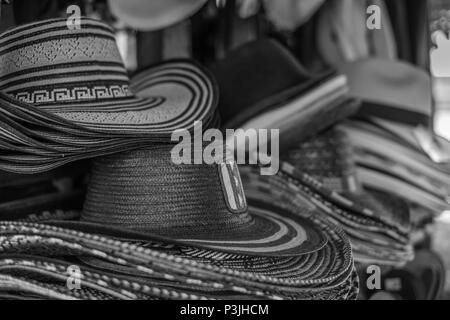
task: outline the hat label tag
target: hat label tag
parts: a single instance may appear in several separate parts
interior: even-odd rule
[[[233,160],[227,160],[224,162],[219,164],[218,169],[225,201],[229,210],[234,213],[243,213],[247,211],[247,203],[242,183],[236,162]]]

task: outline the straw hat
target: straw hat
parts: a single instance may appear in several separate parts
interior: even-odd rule
[[[50,170],[73,161],[139,148],[156,142],[169,141],[173,131],[177,129],[192,130],[195,121],[202,121],[204,129],[217,123],[216,107],[218,92],[213,79],[205,69],[190,60],[175,60],[154,66],[135,75],[131,81],[123,64],[115,40],[113,30],[102,22],[81,17],[81,29],[69,29],[64,19],[47,20],[15,28],[0,35],[0,134],[1,138],[0,170],[22,173],[36,173]]]
[[[236,163],[230,159],[218,165],[199,164],[186,165],[177,165],[172,162],[171,155],[172,145],[159,145],[151,148],[99,158],[94,161],[81,221],[132,229],[145,233],[152,233],[171,238],[190,245],[197,245],[213,249],[244,254],[270,256],[293,256],[313,252],[322,248],[327,241],[316,227],[306,220],[289,214],[280,215],[275,208],[248,207]]]
[[[91,19],[81,18],[81,29],[68,29],[65,19],[47,20],[15,28],[0,35],[0,64],[0,91],[15,100],[8,99],[2,94],[1,104],[17,104],[28,114],[52,119],[62,124],[73,123],[81,129],[89,129],[111,133],[126,133],[145,134],[170,132],[175,129],[191,125],[193,115],[198,120],[211,116],[214,103],[215,90],[209,78],[190,63],[180,61],[161,65],[137,76],[134,85],[134,90],[130,90],[130,82],[116,44],[113,31],[107,24]],[[136,96],[133,92],[142,92],[147,98],[143,99]]]

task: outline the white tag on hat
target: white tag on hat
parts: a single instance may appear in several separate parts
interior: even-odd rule
[[[224,194],[225,201],[229,210],[234,213],[243,213],[247,211],[247,204],[241,179],[239,173],[237,165],[235,161],[227,159],[227,160],[219,165],[219,174],[222,185],[222,189]]]

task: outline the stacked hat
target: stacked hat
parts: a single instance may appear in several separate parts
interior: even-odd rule
[[[214,164],[174,164],[170,136],[173,130],[192,129],[194,120],[203,121],[206,126],[213,123],[217,92],[213,81],[199,66],[187,61],[177,61],[156,66],[135,77],[130,91],[123,65],[119,59],[110,28],[94,20],[82,19],[81,30],[68,30],[63,20],[51,20],[20,27],[0,36],[5,61],[19,62],[2,64],[2,88],[0,108],[5,144],[0,159],[0,168],[29,173],[43,171],[80,158],[95,157],[84,206],[80,213],[58,211],[42,215],[37,212],[23,221],[4,221],[0,223],[0,297],[14,297],[19,293],[23,297],[98,299],[146,299],[159,298],[176,299],[229,298],[354,299],[359,289],[349,241],[343,231],[304,206],[302,214],[258,201],[247,205],[237,166],[228,153],[216,154]],[[189,144],[189,153],[203,152],[203,145]],[[139,92],[140,98],[130,92]]]
[[[309,74],[290,51],[274,40],[262,39],[246,44],[231,52],[222,60],[211,66],[211,70],[218,81],[220,92],[219,108],[224,129],[275,129],[279,130],[280,141],[292,144],[313,136],[318,132],[356,112],[358,106],[358,102],[348,97],[348,89],[346,77],[331,69],[319,75]]]
[[[405,210],[405,206],[387,206],[381,207],[379,203],[374,202],[378,207],[376,212],[368,207],[364,207],[356,201],[351,200],[325,188],[321,183],[304,173],[296,172],[295,168],[285,164],[284,169],[292,174],[279,173],[275,176],[260,176],[251,168],[245,170],[243,174],[245,189],[250,199],[257,198],[272,202],[278,205],[289,206],[296,202],[306,202],[315,209],[327,220],[342,227],[350,238],[355,259],[358,263],[375,263],[380,265],[401,266],[413,258],[413,251],[409,241],[409,236],[407,230],[399,230],[395,227],[390,226],[377,216],[387,209],[400,211]],[[333,198],[327,197],[331,194],[335,195]]]
[[[329,135],[318,139],[318,134],[328,127],[343,120],[358,108],[358,102],[348,97],[346,77],[332,71],[320,76],[311,77],[289,51],[272,40],[261,40],[246,45],[229,54],[225,59],[216,63],[212,69],[218,81],[221,94],[219,105],[222,117],[225,121],[224,129],[278,129],[280,134],[280,151],[289,153],[285,163],[281,168],[283,172],[271,177],[264,177],[260,175],[257,168],[245,168],[244,183],[251,199],[267,200],[282,206],[286,200],[295,212],[292,202],[307,203],[329,220],[344,227],[351,239],[356,257],[359,261],[381,263],[391,265],[402,265],[413,258],[413,254],[409,239],[409,224],[408,209],[401,201],[385,196],[380,200],[366,194],[355,194],[356,190],[355,168],[349,156],[352,152],[350,144]],[[341,197],[337,191],[350,191]],[[237,148],[245,149],[246,145],[237,145]],[[237,139],[230,137],[236,141],[228,141],[235,145]],[[245,139],[240,139],[240,143],[246,143]],[[250,154],[256,150],[245,150]],[[303,146],[299,144],[307,141]]]
[[[0,294],[10,291],[19,292],[24,296],[35,294],[42,297],[55,297],[48,294],[50,290],[69,297],[88,299],[96,298],[137,299],[162,298],[171,299],[238,298],[280,299],[285,298],[320,299],[339,299],[354,298],[357,291],[357,279],[351,269],[344,271],[348,264],[348,259],[326,258],[332,253],[347,248],[327,244],[322,255],[299,258],[268,259],[244,256],[228,255],[217,251],[192,250],[172,245],[158,239],[129,232],[121,234],[114,230],[115,235],[128,238],[135,237],[133,242],[78,231],[40,224],[12,223],[1,223],[1,238],[0,277],[9,279],[7,286],[0,280]],[[78,281],[79,290],[75,290],[66,282],[73,279]],[[61,260],[61,256],[70,257],[70,260]],[[324,264],[317,264],[316,259],[323,260]],[[322,276],[314,280],[313,274]],[[333,243],[340,237],[335,235]]]
[[[210,76],[199,66],[189,61],[172,61],[153,67],[134,76],[131,84],[122,62],[112,29],[103,23],[88,19],[81,19],[81,29],[69,29],[64,19],[39,22],[16,28],[0,35],[0,45],[3,49],[0,54],[0,138],[0,170],[22,173],[35,173],[49,170],[73,161],[127,150],[169,139],[174,129],[191,129],[195,121],[202,121],[205,128],[213,121],[217,92]]]
[[[171,145],[161,145],[149,150],[142,150],[95,159],[84,208],[80,220],[67,220],[59,216],[33,217],[32,222],[0,222],[0,274],[21,279],[14,284],[27,292],[33,284],[46,287],[65,296],[71,296],[71,289],[66,287],[66,281],[81,274],[81,287],[87,292],[78,292],[80,298],[108,297],[141,299],[152,298],[242,298],[341,299],[354,298],[358,290],[350,243],[342,230],[321,217],[311,208],[306,205],[293,211],[271,204],[253,201],[247,205],[236,164],[230,160],[218,165],[175,165],[170,156]],[[42,283],[43,274],[49,280]],[[0,286],[0,292],[6,290]]]
[[[345,123],[342,127],[348,134],[355,151],[358,175],[364,185],[381,191],[394,194],[406,200],[414,206],[421,207],[436,215],[449,208],[448,202],[450,179],[448,163],[438,163],[445,158],[445,145],[449,143],[432,135],[429,125],[432,115],[431,83],[429,75],[423,71],[405,63],[378,59],[368,59],[351,63],[342,67],[342,71],[349,77],[350,95],[364,101],[357,119]]]
[[[366,190],[361,187],[356,173],[352,149],[345,133],[339,130],[333,129],[313,139],[287,151],[283,158],[286,163],[283,167],[288,174],[293,174],[293,179],[297,178],[300,182],[308,180],[307,175],[311,175],[313,180],[318,179],[315,191],[332,203],[340,210],[348,211],[354,217],[343,215],[339,215],[338,220],[351,238],[357,261],[365,262],[377,262],[381,264],[389,264],[402,265],[413,257],[412,246],[409,239],[410,225],[409,209],[406,203],[400,199],[387,193],[373,190]],[[372,225],[375,220],[378,227],[373,227],[368,230],[365,226]],[[308,174],[303,178],[295,172],[302,172]],[[314,191],[314,183],[307,183]],[[391,257],[383,262],[385,255]]]

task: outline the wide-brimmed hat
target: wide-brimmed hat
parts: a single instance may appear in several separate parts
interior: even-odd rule
[[[353,257],[348,239],[340,228],[319,217],[306,206],[291,211],[266,203],[254,202],[247,204],[236,165],[229,161],[216,165],[174,165],[169,152],[173,146],[161,144],[149,149],[114,155],[94,160],[91,179],[81,220],[76,220],[71,212],[32,216],[27,222],[4,222],[0,228],[0,252],[19,256],[11,258],[2,272],[15,276],[20,275],[27,281],[35,281],[44,272],[50,273],[51,278],[59,279],[66,274],[61,266],[68,265],[64,261],[49,263],[28,255],[50,256],[65,260],[67,256],[77,259],[74,263],[91,276],[108,280],[97,284],[96,293],[124,294],[119,288],[133,291],[132,298],[161,297],[156,293],[173,292],[171,298],[189,297],[236,298],[254,298],[353,299],[359,288],[353,269]],[[14,282],[28,290],[28,283]],[[24,263],[30,265],[25,271],[21,267]],[[51,267],[56,264],[58,273]],[[59,288],[65,294],[69,291]]]
[[[55,119],[61,118],[73,124],[76,129],[78,124],[82,130],[91,129],[95,131],[111,133],[128,133],[143,134],[169,132],[177,128],[192,125],[193,113],[199,121],[206,116],[211,116],[215,98],[215,89],[208,76],[199,70],[199,66],[181,62],[168,63],[152,69],[152,73],[142,73],[136,76],[133,91],[138,92],[146,98],[138,98],[130,88],[130,82],[116,44],[113,31],[107,24],[94,20],[81,18],[81,29],[68,29],[65,19],[47,20],[15,28],[0,35],[2,71],[0,75],[0,90],[5,94],[29,105],[20,105],[28,113],[41,111],[38,115]],[[3,103],[14,102],[6,100]]]
[[[95,291],[80,292],[79,298],[106,297],[115,296],[129,298],[187,298],[191,297],[238,298],[353,299],[359,289],[353,268],[353,257],[348,239],[340,228],[319,217],[307,205],[292,211],[266,203],[252,202],[247,210],[246,200],[235,163],[226,162],[218,165],[176,165],[171,161],[170,152],[171,145],[159,145],[150,149],[106,157],[95,160],[84,210],[79,221],[73,212],[58,212],[32,216],[24,221],[0,223],[0,251],[7,261],[3,261],[2,273],[20,278],[11,280],[18,290],[30,291],[30,282],[39,288],[47,288],[72,296],[64,287],[55,287],[55,281],[67,276],[67,260],[88,274],[87,285]],[[44,272],[51,281],[42,283],[41,276]],[[55,257],[58,261],[49,262],[43,257]],[[105,280],[91,283],[96,279]]]
[[[214,113],[217,100],[217,87],[208,72],[194,62],[187,60],[175,60],[152,67],[135,75],[130,82],[118,50],[112,29],[104,23],[81,17],[79,29],[69,29],[64,19],[47,20],[15,28],[0,35],[0,60],[2,64],[0,71],[0,133],[2,137],[0,169],[22,173],[42,172],[72,161],[131,149],[159,141],[169,141],[173,131],[177,129],[192,129],[195,121],[202,121],[204,129],[218,120]]]
[[[404,231],[409,229],[410,223],[408,210],[399,210],[394,214],[388,209],[389,205],[385,208],[378,198],[383,198],[383,196],[378,197],[374,196],[381,193],[367,190],[361,185],[356,164],[353,147],[349,142],[348,135],[339,129],[334,128],[319,135],[313,140],[305,142],[283,152],[282,157],[284,164],[282,167],[288,174],[296,174],[301,181],[306,181],[308,176],[311,176],[321,184],[316,185],[317,190],[322,194],[331,198],[336,197],[336,201],[341,196],[341,205],[346,198],[348,203],[353,202],[355,206],[364,207],[372,207],[375,212],[371,215],[367,209],[366,216],[374,216],[378,214],[378,218],[386,224]],[[393,207],[396,202],[393,197],[391,201]],[[304,173],[303,177],[299,176]],[[310,183],[311,186],[315,185]]]
[[[316,254],[287,258],[279,258],[243,256],[214,251],[197,250],[168,243],[164,240],[155,236],[128,231],[108,228],[91,233],[79,230],[87,229],[75,223],[71,229],[63,229],[52,225],[18,222],[0,222],[0,251],[3,258],[0,263],[1,274],[16,277],[12,282],[20,290],[26,291],[30,282],[45,287],[57,288],[71,296],[70,291],[58,284],[62,278],[65,282],[68,276],[73,275],[68,267],[77,267],[82,276],[80,284],[81,288],[94,290],[91,294],[112,296],[124,295],[131,299],[161,298],[182,299],[192,299],[196,297],[221,298],[262,298],[337,299],[353,299],[358,291],[358,282],[353,269],[353,262],[348,241],[342,231],[316,216],[314,221],[320,224],[330,240],[325,247]],[[72,258],[63,262],[63,256]],[[0,292],[5,289],[0,282]],[[113,236],[107,234],[107,229]]]
[[[109,7],[114,16],[129,26],[138,30],[149,31],[165,28],[182,21],[192,15],[202,7],[208,0],[168,0],[164,1],[148,0],[134,0],[128,1],[112,0],[108,0]]]
[[[5,145],[4,163],[9,162],[11,166],[24,165],[30,172],[42,165],[46,168],[60,164],[55,158],[67,156],[59,149],[68,146],[75,149],[69,157],[69,162],[87,155],[91,157],[128,150],[125,143],[133,143],[132,148],[145,147],[139,150],[95,159],[81,220],[66,221],[74,216],[58,211],[56,215],[35,215],[31,219],[47,224],[32,224],[25,222],[1,222],[1,253],[22,256],[22,260],[15,258],[2,271],[33,281],[52,268],[37,266],[43,258],[33,258],[28,255],[51,256],[64,260],[74,257],[81,266],[92,265],[91,275],[103,286],[102,293],[106,293],[109,285],[101,282],[110,270],[114,275],[112,284],[122,288],[161,297],[151,290],[174,288],[180,298],[188,290],[214,297],[228,297],[232,294],[253,297],[311,298],[353,298],[357,284],[353,268],[353,258],[349,242],[342,230],[322,219],[306,207],[294,212],[266,203],[247,203],[236,164],[231,159],[225,159],[217,164],[176,165],[171,158],[170,130],[165,129],[148,134],[149,139],[145,140],[140,132],[122,128],[120,133],[76,122],[71,110],[67,119],[44,108],[52,107],[46,104],[37,106],[18,101],[13,97],[3,94],[5,136],[14,137],[14,146],[20,142],[27,147],[27,158],[21,158],[11,152],[10,145]],[[215,89],[212,80],[198,67],[188,62],[178,62],[178,68],[192,70],[210,86],[212,94],[193,99],[187,108],[196,116],[187,116],[185,120],[190,127],[188,119],[214,121]],[[185,102],[186,95],[177,85],[165,87],[163,80],[155,86]],[[176,116],[171,108],[177,99],[154,113],[166,117]],[[101,153],[94,152],[102,143],[107,138],[109,144],[115,148]],[[18,30],[16,34],[40,27],[38,23]],[[52,271],[50,282],[63,276],[60,272]],[[175,121],[174,129],[184,129],[183,125]],[[56,156],[43,155],[42,150],[54,152]],[[58,101],[57,110],[67,108]],[[83,20],[82,26],[90,25],[91,20]],[[22,269],[23,261],[31,267],[26,270]],[[200,115],[195,110],[209,110]],[[48,150],[49,140],[55,150]],[[44,36],[39,32],[34,32],[37,38]],[[154,94],[144,91],[142,97]],[[30,136],[41,143],[35,145]],[[207,109],[200,108],[200,99]],[[85,138],[81,143],[77,143],[79,137]],[[92,108],[99,105],[92,101]],[[67,30],[61,30],[62,38]],[[73,37],[83,39],[84,35]],[[72,40],[70,31],[67,38]]]
[[[292,256],[313,252],[322,248],[327,240],[316,226],[304,219],[290,215],[278,214],[277,210],[252,206],[248,207],[236,163],[229,159],[220,164],[174,164],[171,157],[172,145],[168,144],[94,159],[81,221],[88,223],[103,224],[164,236],[191,245],[197,245],[213,249],[244,254],[268,256]]]
[[[282,150],[281,172],[277,175],[272,177],[260,177],[255,171],[244,167],[244,186],[247,191],[252,193],[251,199],[255,197],[255,190],[260,190],[261,194],[267,193],[266,200],[281,203],[289,198],[297,198],[302,199],[319,208],[327,218],[341,226],[350,238],[356,261],[395,265],[401,265],[412,258],[412,249],[408,235],[410,229],[409,212],[406,203],[399,199],[384,193],[364,190],[359,184],[356,167],[352,155],[352,150],[343,132],[335,129],[326,132],[309,141],[305,142],[287,150]]]
[[[356,212],[355,208],[360,206],[354,205],[353,211],[345,208],[339,204],[333,203],[331,199],[324,196],[303,182],[281,172],[275,176],[258,176],[255,171],[245,169],[243,173],[244,186],[250,201],[258,197],[278,206],[295,208],[298,203],[304,202],[316,209],[318,213],[333,223],[342,227],[349,237],[355,257],[355,261],[360,262],[378,263],[382,265],[402,265],[413,258],[412,249],[408,241],[408,237],[392,227],[375,219],[365,217],[363,211]],[[307,177],[312,182],[321,184],[312,177]],[[346,204],[355,204],[349,199]],[[343,196],[341,200],[347,200]],[[370,209],[365,208],[368,212]]]

